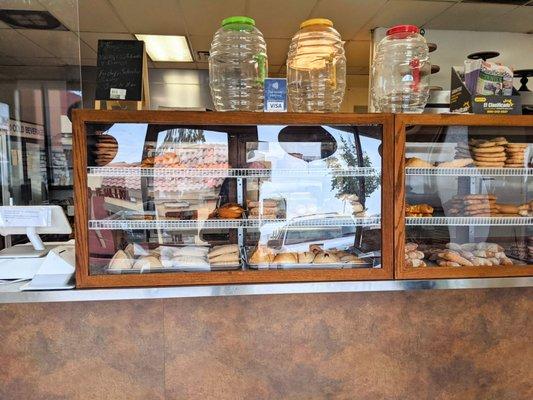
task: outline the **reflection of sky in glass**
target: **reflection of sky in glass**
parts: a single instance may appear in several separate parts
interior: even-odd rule
[[[120,124],[115,124],[106,132],[116,138],[118,145],[118,152],[113,162],[122,162],[133,163],[142,161],[143,149],[147,131],[148,124],[132,123],[118,123]]]
[[[328,168],[329,163],[333,158],[337,159],[341,167],[346,167],[348,163],[342,158],[343,149],[343,141],[347,143],[353,143],[353,133],[342,131],[333,127],[323,126],[334,137],[337,143],[337,149],[335,153],[326,159],[316,159],[310,162],[292,156],[288,153],[302,153],[306,159],[320,158],[320,142],[298,142],[281,144],[277,142],[278,134],[285,126],[258,126],[258,136],[259,142],[257,152],[247,154],[248,158],[252,157],[257,160],[261,159],[270,162],[273,173],[271,178],[263,183],[261,187],[261,198],[276,197],[284,197],[287,201],[287,216],[304,215],[323,213],[351,214],[351,205],[338,198],[339,189],[331,187],[334,175],[328,173],[321,177],[314,177],[286,178],[275,174],[276,169],[289,169]],[[361,136],[361,145],[364,153],[368,155],[372,167],[379,171],[381,170],[381,158],[378,152],[379,140]],[[380,215],[381,211],[381,189],[379,186],[374,192],[366,197],[367,216]]]

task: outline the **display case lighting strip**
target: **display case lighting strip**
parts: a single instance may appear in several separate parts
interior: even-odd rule
[[[292,177],[297,178],[313,176],[319,177],[328,175],[335,176],[376,176],[381,172],[371,167],[331,168],[322,168],[318,169],[314,168],[304,169],[247,169],[243,168],[223,169],[204,169],[158,168],[130,167],[88,167],[88,176],[113,177],[149,177],[188,178],[192,177],[205,178],[257,178],[280,177]]]
[[[457,168],[440,168],[436,167],[432,168],[427,168],[407,167],[405,170],[406,176],[458,176],[481,177],[512,176],[522,177],[533,176],[533,168]]]
[[[408,226],[430,226],[434,225],[449,226],[520,226],[520,225],[524,226],[533,224],[533,217],[500,217],[494,216],[496,217],[405,217],[405,224]]]
[[[94,230],[106,229],[109,230],[120,230],[171,229],[198,229],[237,228],[241,227],[248,228],[258,228],[268,224],[277,224],[282,225],[288,229],[307,227],[318,228],[325,228],[343,226],[379,226],[381,222],[381,217],[362,217],[358,218],[335,218],[320,220],[305,220],[267,219],[227,220],[207,220],[203,221],[189,220],[115,220],[109,219],[89,221],[89,229]]]

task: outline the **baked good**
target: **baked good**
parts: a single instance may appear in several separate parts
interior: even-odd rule
[[[218,255],[219,256],[211,257],[209,258],[209,262],[210,264],[231,263],[238,263],[240,260],[240,256],[238,252],[233,252],[235,253],[230,253]]]
[[[109,263],[108,269],[114,270],[131,269],[131,268],[133,264],[133,259],[129,257],[128,256],[123,250],[120,250],[116,252],[112,258]]]
[[[303,253],[298,253],[298,263],[303,264],[312,263],[315,257],[315,254],[312,252],[301,252]]]
[[[215,246],[209,251],[208,256],[210,259],[221,255],[227,254],[238,253],[239,251],[239,246],[236,244],[228,244],[230,245],[225,245]]]
[[[198,257],[184,256],[177,256],[171,259],[173,268],[188,267],[193,267],[204,268],[209,267],[209,263],[207,262],[205,258]]]
[[[217,208],[216,212],[219,218],[224,219],[237,219],[241,217],[244,210],[239,204],[233,203],[227,203]]]
[[[316,255],[314,260],[314,264],[319,264],[336,263],[340,262],[339,258],[334,254],[330,252],[321,252]]]
[[[210,249],[206,246],[185,246],[181,247],[178,247],[174,248],[174,256],[183,256],[200,257],[204,257],[208,254],[209,250]]]
[[[272,251],[265,246],[263,245],[258,245],[257,248],[252,254],[249,260],[250,264],[263,264],[272,262],[274,259],[274,255]]]
[[[405,167],[411,167],[430,168],[434,166],[430,163],[421,159],[416,157],[411,157],[413,158],[407,158],[405,163]]]
[[[413,251],[417,249],[418,248],[418,244],[410,242],[406,242],[408,243],[405,243],[405,250],[406,252],[411,251]]]
[[[406,205],[406,212],[409,213],[432,214],[434,210],[433,207],[428,204],[418,204],[416,205]]]
[[[491,147],[486,147],[482,148],[478,147],[473,148],[472,151],[476,154],[483,154],[498,153],[502,153],[505,151],[505,147],[501,146],[493,146]]]
[[[456,262],[440,260],[437,260],[437,264],[440,266],[447,267],[459,267],[462,265]]]
[[[293,264],[298,263],[298,258],[296,253],[279,253],[274,257],[273,261],[274,263],[283,264]]]
[[[474,161],[472,158],[468,157],[466,158],[457,158],[451,161],[445,162],[443,162],[437,165],[438,168],[459,168],[464,167],[473,163]]]
[[[464,266],[473,266],[473,264],[468,260],[462,256],[457,252],[452,250],[448,250],[441,253],[438,253],[438,256],[442,259],[457,263]]]
[[[136,260],[132,268],[135,269],[156,269],[163,268],[163,266],[161,262],[157,257],[153,256],[143,256]]]
[[[498,204],[499,212],[505,214],[518,214],[519,212],[519,207],[515,205],[509,204]]]

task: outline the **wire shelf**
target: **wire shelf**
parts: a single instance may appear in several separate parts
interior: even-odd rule
[[[379,226],[381,222],[381,217],[338,217],[334,218],[314,219],[307,220],[267,219],[222,220],[135,220],[115,219],[89,220],[89,229],[94,230],[138,230],[161,229],[173,230],[184,229],[212,229],[237,228],[241,227],[246,228],[258,228],[268,224],[275,224],[284,225],[291,229],[294,228],[326,228],[342,226]]]
[[[330,168],[328,169],[322,168],[294,169],[250,169],[242,168],[220,169],[211,169],[191,168],[187,169],[177,168],[161,168],[157,167],[153,168],[139,167],[88,167],[88,175],[92,176],[111,177],[169,177],[223,178],[258,178],[281,177],[285,178],[290,177],[298,178],[305,177],[318,177],[330,175],[335,176],[375,176],[381,173],[373,167]]]
[[[433,225],[450,226],[512,226],[529,225],[533,224],[533,217],[501,217],[496,216],[492,217],[405,217],[405,224],[408,226],[429,226]]]
[[[533,168],[479,168],[475,167],[451,168],[441,168],[437,167],[429,168],[407,167],[405,169],[406,176],[459,176],[482,177],[511,176],[522,177],[533,176]]]

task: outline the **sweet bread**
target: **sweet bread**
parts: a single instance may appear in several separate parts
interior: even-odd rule
[[[161,261],[157,258],[153,256],[144,256],[135,261],[132,268],[135,269],[158,269],[163,267]]]
[[[118,250],[115,254],[110,261],[108,268],[112,270],[130,269],[132,267],[133,263],[133,259],[132,259],[122,250]]]
[[[501,146],[494,146],[490,147],[483,147],[485,148],[475,147],[473,150],[474,154],[479,154],[496,153],[500,153],[505,151],[505,148]]]
[[[211,258],[225,254],[238,253],[239,251],[239,246],[236,244],[230,244],[228,245],[222,245],[213,247],[211,251],[210,250],[207,257]]]
[[[434,166],[430,163],[421,159],[416,157],[411,157],[413,158],[407,158],[405,164],[406,167],[413,167],[426,168],[430,168]]]
[[[457,159],[450,161],[441,163],[436,166],[439,168],[460,168],[464,167],[473,163],[473,159],[471,158],[457,158]]]
[[[321,264],[336,263],[340,262],[339,258],[335,255],[333,253],[327,252],[321,252],[315,256],[314,263],[317,264]]]
[[[256,250],[253,253],[249,260],[250,264],[263,264],[272,262],[274,260],[274,256],[271,250],[270,250],[264,246],[258,246]]]
[[[298,259],[297,254],[293,253],[280,253],[275,256],[273,261],[274,263],[285,264],[294,264],[298,263]]]
[[[303,264],[312,263],[315,257],[315,254],[311,252],[301,252],[303,253],[298,253],[297,258],[298,256],[298,263]]]
[[[473,266],[473,265],[470,261],[463,257],[457,252],[450,250],[439,253],[438,254],[439,257],[446,260],[457,263],[464,266]]]

